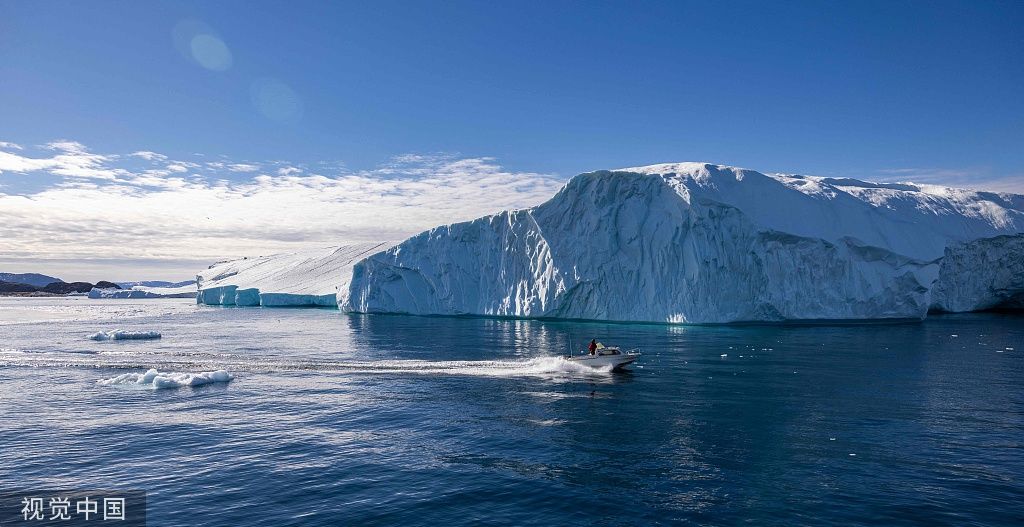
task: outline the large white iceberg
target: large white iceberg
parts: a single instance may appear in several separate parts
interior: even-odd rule
[[[508,211],[467,222],[434,228],[381,252],[375,252],[337,276],[339,308],[352,312],[567,318],[685,323],[720,323],[750,321],[885,319],[922,319],[929,310],[963,311],[1024,304],[1024,196],[911,184],[877,184],[857,180],[773,174],[703,163],[678,163],[587,173],[571,179],[551,200],[531,209]]]
[[[214,305],[237,306],[321,306],[336,307],[338,302],[336,294],[340,286],[347,291],[352,265],[369,255],[390,247],[388,243],[364,243],[265,256],[238,259],[217,263],[197,275],[198,294],[196,303]]]

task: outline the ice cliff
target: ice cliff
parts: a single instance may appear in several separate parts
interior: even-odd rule
[[[366,243],[233,260],[217,263],[197,275],[197,303],[215,305],[240,306],[336,306],[338,301],[336,296],[339,286],[347,291],[352,265],[371,254],[386,249],[390,245],[383,243]]]
[[[332,271],[339,308],[353,312],[567,318],[692,323],[755,321],[923,318],[929,310],[962,311],[1024,304],[1024,196],[911,184],[877,184],[857,180],[773,174],[703,163],[678,163],[587,173],[574,177],[549,201],[530,209],[508,211],[467,222],[433,228],[385,250],[366,247]],[[223,293],[235,304],[260,304],[240,286]],[[276,272],[273,279],[305,285],[300,273]],[[223,275],[230,266],[254,264],[235,261],[212,268],[206,275]],[[327,303],[335,291],[319,292]]]

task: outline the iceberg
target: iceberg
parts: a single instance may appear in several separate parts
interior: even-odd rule
[[[1011,309],[1024,309],[1024,236],[1000,236],[955,244],[947,248],[940,264],[939,277],[932,290],[932,310],[942,312],[963,312],[1002,308]]]
[[[151,298],[194,298],[197,294],[197,286],[193,283],[175,287],[154,287],[138,285],[133,286],[129,289],[103,288],[99,288],[95,287],[88,292],[88,297],[92,299],[128,299]]]
[[[137,286],[167,288],[176,288],[195,285],[195,280],[190,280],[178,282],[174,282],[157,280],[150,280],[146,281],[117,282],[117,285],[124,289],[130,289]]]
[[[707,163],[675,163],[587,173],[574,177],[548,201],[533,208],[507,211],[470,221],[433,228],[384,250],[370,251],[336,276],[338,308],[348,312],[429,315],[471,315],[680,323],[725,323],[755,321],[921,319],[932,311],[964,311],[1024,305],[1024,196],[908,183],[874,183],[852,179],[773,174]]]
[[[369,255],[388,248],[391,244],[382,242],[347,245],[250,258],[235,259],[214,264],[197,276],[198,294],[196,298],[199,304],[230,306],[256,306],[273,307],[316,306],[337,307],[337,293],[340,287],[347,291],[352,266]]]

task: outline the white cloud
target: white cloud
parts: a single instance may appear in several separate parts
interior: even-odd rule
[[[36,159],[28,158],[12,153],[0,151],[0,174],[5,171],[18,172],[26,172],[46,169],[54,166],[52,159]]]
[[[163,161],[167,159],[165,155],[149,151],[137,151],[128,155],[132,156],[137,157],[150,161]]]
[[[9,142],[0,141],[0,148],[17,150],[21,150],[24,148],[20,145],[15,143]]]
[[[9,152],[0,152],[0,171],[25,172],[46,171],[57,176],[77,178],[89,178],[115,180],[119,177],[129,175],[129,171],[119,168],[109,167],[108,162],[114,160],[117,156],[106,156],[90,153],[85,146],[78,142],[62,140],[43,145],[44,149],[57,152],[51,157],[32,158]]]
[[[213,261],[229,257],[269,253],[312,245],[323,246],[355,241],[397,240],[440,224],[466,220],[505,209],[535,205],[552,196],[563,180],[548,175],[507,171],[490,158],[459,158],[441,155],[400,156],[375,169],[317,174],[291,164],[270,161],[276,175],[230,175],[238,165],[260,167],[250,163],[210,162],[206,176],[186,176],[176,167],[185,165],[161,155],[95,155],[76,142],[63,142],[47,146],[59,152],[51,157],[33,158],[0,152],[0,170],[41,173],[63,176],[62,182],[44,190],[20,195],[0,193],[0,238],[5,241],[5,261],[93,261],[97,258],[117,258],[119,262],[134,261],[156,270],[160,261]],[[144,170],[132,169],[128,156],[148,161]]]
[[[257,165],[249,163],[235,163],[226,165],[227,169],[233,172],[255,172],[261,168]]]
[[[1024,174],[1001,176],[992,175],[990,170],[985,168],[950,169],[932,168],[896,168],[880,170],[881,180],[887,182],[911,182],[921,184],[930,184],[961,188],[967,188],[982,191],[1019,193],[1024,195]]]
[[[43,145],[44,149],[62,151],[72,153],[79,153],[84,152],[87,150],[84,145],[76,141],[64,140],[58,140]]]

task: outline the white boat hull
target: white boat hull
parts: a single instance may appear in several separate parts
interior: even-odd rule
[[[613,370],[618,370],[633,362],[639,357],[639,353],[625,353],[623,354],[599,355],[581,355],[568,358],[570,361],[593,368],[601,369],[609,367]]]

